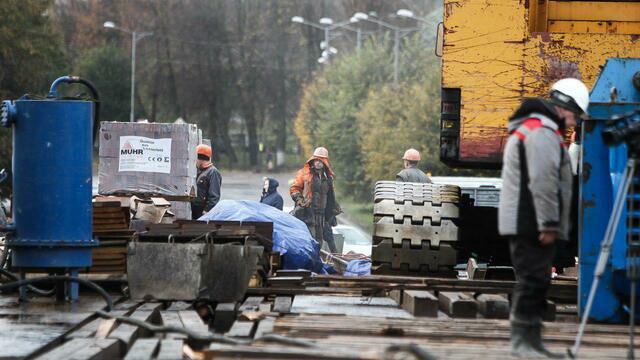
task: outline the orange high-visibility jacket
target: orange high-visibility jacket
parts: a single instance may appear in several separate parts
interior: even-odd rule
[[[296,193],[302,194],[302,195],[305,200],[304,206],[306,207],[310,206],[313,192],[312,186],[313,180],[313,176],[311,168],[312,164],[314,160],[321,160],[324,164],[327,171],[328,176],[333,179],[334,174],[327,159],[318,157],[312,157],[305,163],[304,167],[297,172],[293,185],[290,188],[290,194],[292,195]]]

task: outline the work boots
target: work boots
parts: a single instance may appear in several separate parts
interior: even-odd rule
[[[544,347],[541,336],[542,324],[539,322],[533,322],[519,321],[512,319],[511,322],[511,355],[518,358],[539,358],[544,357],[552,359],[563,359],[564,355],[551,352]]]

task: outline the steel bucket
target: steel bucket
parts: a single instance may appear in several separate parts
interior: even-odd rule
[[[191,301],[199,299],[221,302],[242,301],[252,276],[256,270],[258,260],[263,251],[263,246],[245,245],[235,243],[225,244],[197,243],[165,243],[133,241],[129,243],[127,261],[127,274],[131,299],[178,300]]]

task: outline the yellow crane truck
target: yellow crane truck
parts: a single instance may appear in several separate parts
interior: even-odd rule
[[[564,77],[581,78],[589,87],[593,84],[607,58],[616,57],[640,57],[640,1],[618,0],[601,1],[547,0],[445,0],[443,24],[439,38],[442,60],[442,101],[440,155],[441,161],[453,167],[494,169],[500,166],[503,147],[507,137],[506,128],[507,120],[524,97],[545,95],[553,82]]]

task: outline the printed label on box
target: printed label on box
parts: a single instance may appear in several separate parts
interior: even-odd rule
[[[170,174],[171,168],[171,138],[156,139],[137,136],[121,136],[119,149],[120,153],[119,158],[119,172],[128,171],[161,173]]]

